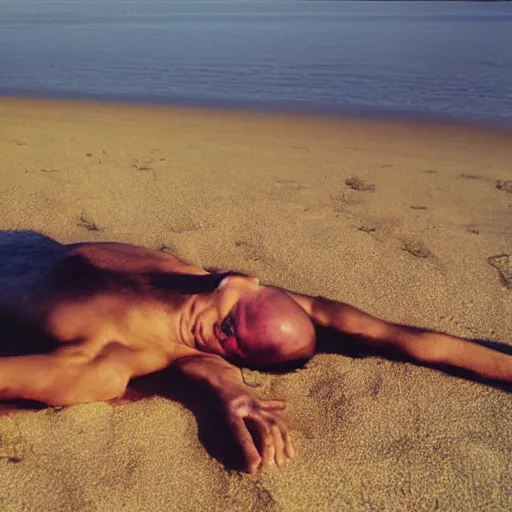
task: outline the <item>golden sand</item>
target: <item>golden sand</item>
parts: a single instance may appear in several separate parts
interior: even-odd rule
[[[200,110],[4,99],[0,101],[0,229],[37,229],[63,242],[86,240],[114,240],[168,250],[199,266],[239,270],[256,275],[264,282],[345,301],[388,320],[417,325],[462,336],[512,342],[512,290],[510,286],[512,243],[512,193],[502,184],[512,179],[512,132],[489,128]],[[405,363],[320,353],[302,370],[284,376],[246,372],[246,379],[265,396],[287,399],[287,419],[298,445],[298,456],[284,468],[250,477],[225,468],[221,427],[199,408],[157,396],[115,405],[99,403],[58,410],[16,411],[0,416],[0,511],[332,511],[355,510],[402,511],[422,510],[507,511],[512,509],[512,400],[505,391]]]

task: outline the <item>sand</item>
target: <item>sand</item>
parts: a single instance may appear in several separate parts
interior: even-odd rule
[[[199,266],[239,270],[258,276],[264,282],[348,302],[385,319],[439,330],[466,337],[512,342],[512,194],[506,184],[512,179],[512,132],[494,128],[219,111],[5,99],[0,101],[0,229],[37,229],[64,242],[83,240],[115,240],[168,250]],[[297,458],[280,469],[249,477],[233,470],[225,459],[226,435],[204,407],[157,396],[57,409],[11,410],[0,417],[0,511],[342,511],[347,510],[410,511],[422,510],[507,511],[512,509],[512,396],[504,390],[407,363],[326,353],[317,355],[304,369],[283,376],[244,371],[245,379],[263,396],[287,400],[286,418],[298,446]]]

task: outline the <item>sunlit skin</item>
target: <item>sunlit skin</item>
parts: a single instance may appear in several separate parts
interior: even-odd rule
[[[354,344],[386,353],[400,354],[423,365],[442,365],[465,369],[483,378],[506,382],[512,382],[512,356],[449,335],[386,322],[340,302],[319,297],[312,297],[262,285],[257,278],[239,275],[214,275],[201,268],[186,264],[168,253],[115,243],[87,243],[64,246],[35,233],[13,235],[0,231],[0,305],[1,322],[16,318],[33,327],[35,339],[31,346],[33,354],[0,357],[0,400],[25,399],[36,400],[52,406],[61,406],[112,399],[123,395],[130,379],[171,367],[216,397],[235,441],[245,455],[244,471],[255,472],[272,465],[280,465],[294,456],[294,445],[281,415],[285,404],[279,400],[262,400],[243,381],[240,369],[232,363],[254,366],[267,366],[311,358],[315,349],[315,328],[329,328]],[[0,350],[15,352],[25,335],[10,327],[6,338],[0,341]],[[16,249],[16,240],[21,240],[23,251]],[[55,343],[49,350],[43,339]],[[30,283],[25,275],[36,276]]]

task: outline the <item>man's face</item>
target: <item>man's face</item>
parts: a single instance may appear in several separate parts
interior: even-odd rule
[[[214,292],[198,299],[198,311],[192,329],[196,346],[200,350],[215,353],[228,358],[234,358],[250,364],[275,364],[311,356],[312,348],[308,340],[312,338],[314,346],[314,331],[310,321],[300,307],[281,291],[260,286],[257,279],[244,276],[230,276],[225,278]]]

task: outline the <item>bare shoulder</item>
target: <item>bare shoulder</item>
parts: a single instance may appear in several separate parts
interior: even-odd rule
[[[183,273],[199,275],[209,274],[208,272],[200,267],[188,264],[180,259],[176,256],[164,251],[135,246],[127,244],[108,242],[94,242],[92,243],[78,243],[68,246],[74,254],[79,254],[85,257],[97,267],[128,272],[160,272]]]

